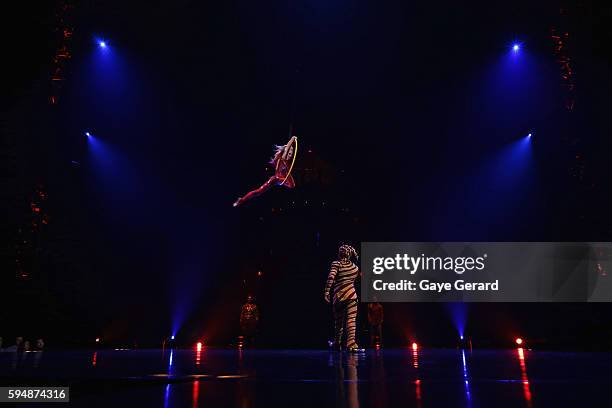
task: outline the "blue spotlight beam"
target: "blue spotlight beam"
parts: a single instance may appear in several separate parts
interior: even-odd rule
[[[451,319],[456,329],[461,340],[463,340],[465,335],[465,329],[467,321],[467,304],[458,302],[460,303],[448,303],[447,307],[451,316]]]

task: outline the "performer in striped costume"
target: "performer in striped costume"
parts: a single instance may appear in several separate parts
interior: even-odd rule
[[[354,285],[355,280],[359,274],[359,269],[351,260],[351,258],[357,258],[357,254],[354,248],[349,245],[342,245],[339,250],[338,256],[338,260],[332,262],[325,288],[325,301],[333,303],[335,334],[335,347],[341,347],[343,334],[346,334],[346,346],[349,351],[354,352],[362,351],[358,346],[355,339],[356,321],[358,304],[356,291]]]

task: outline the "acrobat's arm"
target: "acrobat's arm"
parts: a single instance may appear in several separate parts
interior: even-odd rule
[[[331,289],[335,280],[338,269],[338,266],[336,262],[332,262],[332,263],[325,287],[325,299],[329,304],[330,300],[330,295]]]
[[[283,153],[282,156],[283,160],[287,160],[289,157],[289,151],[290,153],[292,147],[297,139],[297,137],[296,136],[292,136],[289,141],[288,141],[284,147]]]

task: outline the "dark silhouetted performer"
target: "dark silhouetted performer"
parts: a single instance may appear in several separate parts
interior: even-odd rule
[[[259,311],[257,306],[254,302],[254,296],[248,295],[246,303],[242,307],[240,317],[240,321],[241,333],[244,340],[250,344],[254,342],[255,335],[259,318]]]
[[[368,310],[367,312],[368,322],[370,329],[370,345],[374,347],[382,345],[382,327],[384,316],[383,310],[383,306],[378,302],[377,301],[368,304]]]
[[[244,196],[237,199],[233,206],[236,207],[249,200],[262,194],[275,185],[291,188],[295,188],[295,182],[291,174],[291,173],[297,152],[297,140],[296,136],[292,136],[288,143],[282,146],[276,146],[276,151],[270,162],[275,166],[275,172],[263,185],[256,189],[251,191]]]
[[[359,268],[352,262],[352,258],[357,259],[357,254],[354,248],[349,245],[342,245],[339,249],[338,256],[338,260],[332,262],[325,288],[325,301],[333,303],[335,334],[334,344],[335,348],[340,349],[342,345],[343,333],[346,337],[346,346],[349,351],[354,352],[362,351],[357,344],[355,337],[358,302],[357,294],[354,285],[354,283],[359,274]]]

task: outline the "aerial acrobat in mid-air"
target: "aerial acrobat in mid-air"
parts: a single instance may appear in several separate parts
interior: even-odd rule
[[[297,153],[297,137],[293,135],[286,145],[278,146],[277,144],[275,153],[270,162],[275,166],[275,173],[262,185],[256,189],[252,190],[242,197],[240,197],[234,202],[233,206],[236,207],[253,198],[260,195],[275,185],[291,188],[295,188],[295,181],[291,174]]]

